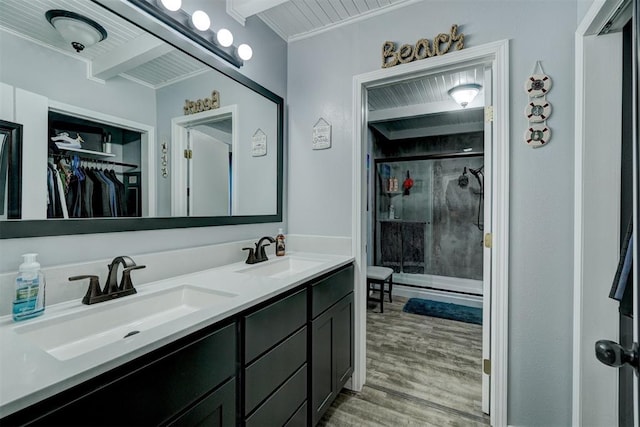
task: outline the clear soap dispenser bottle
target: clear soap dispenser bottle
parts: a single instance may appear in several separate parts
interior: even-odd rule
[[[37,254],[33,253],[23,255],[24,260],[19,269],[15,284],[16,288],[15,299],[13,303],[13,319],[17,321],[32,318],[40,315],[44,313],[45,305],[45,279],[43,274],[40,269],[40,264],[36,261]]]

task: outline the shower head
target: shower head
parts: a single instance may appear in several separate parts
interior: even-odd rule
[[[467,169],[465,166],[463,172],[459,177],[458,180],[458,185],[462,188],[466,187],[468,185],[469,181],[467,174]]]

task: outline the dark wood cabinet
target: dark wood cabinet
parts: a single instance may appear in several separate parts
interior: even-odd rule
[[[353,267],[351,266],[333,274],[312,287],[312,306],[317,308],[318,315],[311,320],[310,395],[310,425],[315,426],[332,403],[353,372],[354,363],[354,310],[353,287]]]
[[[316,424],[353,372],[354,321],[353,284],[353,266],[349,265],[303,284],[220,323],[205,328],[0,420],[0,425],[112,425],[233,426],[279,426],[296,427]]]
[[[281,298],[243,317],[244,335],[243,390],[243,410],[246,426],[282,426],[293,418],[301,406],[305,403],[307,394],[307,325],[308,319],[307,310],[308,292],[305,285],[303,289]]]
[[[235,392],[236,324],[232,323],[217,330],[196,334],[106,373],[2,420],[2,425],[112,425],[157,425],[171,423],[182,417],[187,417],[179,425],[198,425],[185,422],[195,418],[206,419],[206,410],[219,411],[220,426],[235,426]],[[231,387],[232,399],[226,393],[215,394],[218,389],[228,391]],[[214,402],[206,399],[213,396]]]

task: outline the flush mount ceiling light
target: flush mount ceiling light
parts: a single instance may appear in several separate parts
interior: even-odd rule
[[[45,13],[46,19],[60,34],[65,41],[69,42],[76,51],[79,52],[107,38],[107,32],[101,25],[91,19],[77,13],[63,10],[50,10]]]
[[[478,84],[473,83],[471,84],[465,84],[454,87],[449,90],[448,93],[456,102],[464,108],[476,97],[482,87],[482,86]]]

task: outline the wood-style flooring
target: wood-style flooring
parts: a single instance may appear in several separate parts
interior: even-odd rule
[[[378,305],[367,312],[367,379],[363,390],[357,393],[344,389],[319,423],[320,426],[489,426],[489,417],[481,412],[481,400],[482,326],[419,315],[404,313],[402,309],[407,299],[394,295],[392,304],[385,301],[385,312],[381,315]]]

